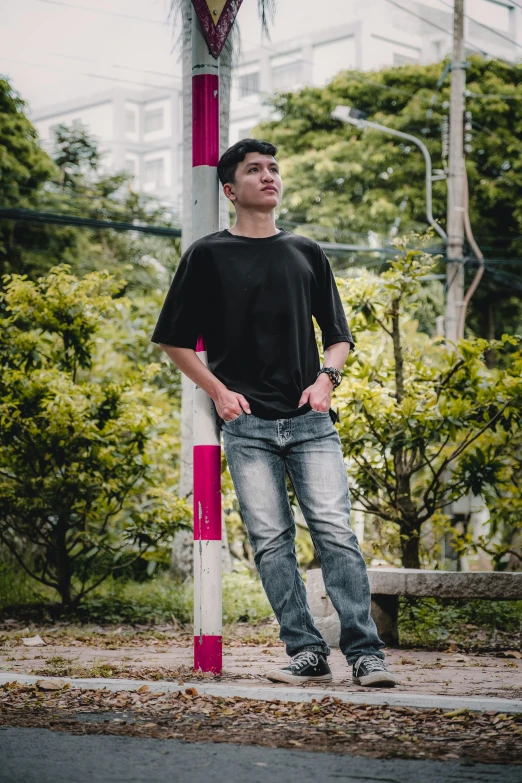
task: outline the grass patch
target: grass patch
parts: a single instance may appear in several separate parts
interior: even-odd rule
[[[193,588],[190,580],[186,583],[173,582],[164,571],[148,582],[109,578],[86,598],[75,612],[67,615],[67,619],[84,623],[125,625],[171,623],[173,619],[181,625],[193,624]],[[9,564],[0,569],[0,613],[34,623],[52,621],[59,618],[60,612],[45,591],[33,584]],[[273,616],[271,608],[258,578],[246,570],[223,575],[223,623],[230,624],[240,622],[255,623]]]
[[[0,614],[7,607],[21,606],[39,603],[47,603],[49,599],[45,594],[45,588],[33,580],[20,566],[7,548],[0,546]]]
[[[90,622],[107,623],[154,623],[169,622],[174,618],[182,624],[191,624],[193,620],[193,589],[191,583],[183,584],[173,582],[167,574],[161,574],[150,582],[141,583],[112,580],[106,582],[91,596],[87,597],[81,609],[82,616]],[[259,580],[246,572],[242,573],[223,574],[223,622],[227,624],[239,622],[255,623],[272,615],[272,611]]]
[[[401,597],[399,604],[399,634],[402,646],[417,646],[435,649],[444,649],[452,642],[464,647],[497,648],[510,643],[517,647],[522,613],[522,601],[505,601],[463,600]]]

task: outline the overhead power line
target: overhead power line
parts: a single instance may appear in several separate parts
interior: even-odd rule
[[[0,218],[45,224],[67,225],[72,227],[98,229],[111,229],[117,231],[134,231],[142,233],[168,237],[181,237],[181,228],[167,227],[106,220],[101,220],[70,215],[50,213],[33,210],[4,207],[0,207]]]
[[[386,2],[390,3],[404,12],[443,32],[448,36],[452,35],[451,31],[425,18],[421,15],[412,10],[401,5],[394,0],[386,0]],[[512,67],[513,63],[510,62],[492,53],[473,43],[465,41],[466,45],[474,48],[482,54],[504,62],[508,66]]]
[[[136,85],[143,89],[150,88],[156,89],[161,91],[174,92],[180,92],[180,87],[162,85],[123,79],[102,74],[83,72],[77,72],[82,76],[90,78],[94,78],[113,81],[120,83]],[[58,67],[45,64],[37,63],[6,57],[0,55],[0,60],[10,63],[18,64],[41,69],[63,72],[63,68]]]
[[[167,72],[144,69],[94,59],[54,52],[51,56],[71,60],[109,67],[116,69],[133,71],[139,73],[143,73],[157,76],[161,76],[181,82],[181,78]]]
[[[108,229],[124,232],[135,232],[173,238],[181,237],[183,231],[178,227],[169,227],[140,224],[118,221],[110,221],[79,217],[72,215],[50,213],[34,210],[4,207],[0,207],[0,219],[8,219],[36,223],[42,225],[64,225],[78,228],[95,229]],[[332,253],[342,252],[352,252],[376,254],[382,256],[390,256],[398,254],[396,248],[378,248],[323,242],[317,242],[324,249]],[[501,271],[496,267],[503,264],[510,265],[522,264],[522,259],[486,259],[485,263],[488,271],[492,276],[509,283],[515,287],[522,289],[522,284],[517,276],[510,273]],[[366,267],[379,266],[387,261],[383,258],[358,262],[358,266]],[[435,249],[442,261],[447,261],[443,253]],[[421,248],[429,253],[434,252],[434,248]],[[474,263],[476,259],[465,258],[463,261]]]
[[[494,34],[506,41],[519,48],[522,48],[522,45],[518,43],[509,37],[500,32],[493,28],[480,22],[467,14],[464,14],[464,17],[481,27]],[[439,0],[442,4],[451,9],[454,7],[449,4],[445,0]]]
[[[62,2],[59,0],[38,0],[38,2],[63,7],[94,13],[122,18],[164,26],[167,24],[167,20],[162,21],[146,17],[137,16],[124,13],[89,7],[66,2]]]

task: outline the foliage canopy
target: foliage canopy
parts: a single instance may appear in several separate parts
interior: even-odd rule
[[[5,276],[0,303],[4,315],[0,319],[0,539],[32,577],[58,591],[65,608],[76,604],[111,573],[117,571],[122,553],[134,552],[135,558],[168,542],[177,528],[190,523],[192,509],[172,492],[177,477],[172,452],[179,445],[163,409],[153,402],[158,390],[151,384],[161,365],[121,361],[119,343],[108,345],[116,323],[129,317],[130,300],[120,296],[123,283],[106,272],[93,272],[79,280],[66,264],[54,267],[47,276],[32,282],[25,276]]]

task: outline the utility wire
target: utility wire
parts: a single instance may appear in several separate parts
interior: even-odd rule
[[[451,32],[437,24],[425,18],[408,8],[406,8],[393,0],[386,0],[386,2],[390,3],[404,12],[409,14],[429,25],[445,33],[446,35],[451,36]],[[483,54],[503,62],[512,68],[513,63],[505,60],[473,43],[465,42],[466,45],[474,48]]]
[[[58,0],[38,0],[38,2],[63,7],[71,8],[88,12],[95,13],[129,19],[136,21],[145,22],[165,26],[169,20],[162,21],[146,17],[137,16],[124,13],[93,8],[86,6],[79,5],[67,2],[62,2]]]
[[[167,72],[143,69],[138,68],[94,59],[70,55],[62,53],[54,52],[51,56],[71,60],[78,61],[109,67],[121,70],[129,70],[134,72],[166,77],[181,82],[181,78]]]
[[[169,227],[130,223],[121,221],[111,221],[38,211],[34,210],[6,207],[0,207],[0,219],[6,219],[52,225],[68,225],[73,227],[91,229],[108,229],[125,232],[136,232],[174,238],[181,237],[183,231],[178,227]],[[514,287],[522,289],[522,283],[518,277],[510,273],[490,268],[490,264],[501,263],[501,260],[493,259],[485,259],[486,270],[491,276],[510,283]],[[393,248],[381,248],[357,247],[357,252],[391,256],[398,251]],[[317,243],[333,254],[339,252],[346,252],[347,246],[341,244],[336,247],[335,243],[322,243]],[[379,258],[362,263],[358,261],[357,266],[372,267],[386,263],[385,259]],[[441,252],[442,260],[447,260]],[[518,263],[522,264],[522,259],[518,259]],[[475,259],[468,259],[476,263]]]
[[[522,93],[519,95],[513,95],[493,93],[480,93],[472,92],[466,89],[465,95],[471,97],[478,99],[484,99],[482,98],[492,99],[515,100],[522,100]]]
[[[180,78],[173,75],[167,77],[177,82],[180,86],[171,86],[155,84],[148,82],[142,82],[114,77],[109,75],[86,72],[78,72],[79,75],[91,78],[113,81],[118,83],[135,85],[144,89],[148,88],[166,92],[181,92],[181,82]],[[0,59],[6,62],[24,65],[37,68],[62,72],[64,70],[56,66],[19,60],[0,55]],[[259,105],[257,101],[250,100],[246,97],[239,97],[234,99],[251,107]],[[143,73],[154,73],[159,76],[160,72],[155,72],[132,68],[128,70],[134,70]],[[108,66],[111,67],[119,67],[123,68],[123,66]],[[234,81],[240,77],[233,77]],[[95,61],[86,59],[86,61],[95,62]],[[256,98],[253,94],[250,98]]]
[[[467,14],[464,14],[464,17],[481,27],[496,35],[506,41],[519,48],[522,48],[522,45],[505,35],[495,29],[484,24],[473,18]],[[439,0],[442,4],[451,9],[454,7],[443,0]]]
[[[39,211],[6,207],[0,207],[0,218],[33,222],[41,224],[53,224],[96,229],[110,229],[118,231],[131,231],[168,237],[181,237],[181,228],[157,226],[116,221],[101,220]]]
[[[112,77],[106,75],[93,73],[79,72],[79,75],[93,78],[104,79],[128,84],[137,85],[143,89],[150,88],[157,89],[161,91],[174,92],[179,92],[181,88],[134,81]],[[0,59],[6,62],[24,65],[41,69],[57,71],[63,73],[63,68],[58,67],[45,64],[41,64],[2,56],[0,54]]]

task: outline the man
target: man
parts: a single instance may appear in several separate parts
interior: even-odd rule
[[[286,474],[290,478],[321,563],[326,589],[341,620],[340,646],[358,684],[388,686],[397,682],[384,663],[383,645],[370,614],[370,590],[365,565],[356,537],[349,525],[350,501],[346,472],[330,399],[353,342],[328,259],[316,241],[275,228],[275,211],[281,202],[283,187],[274,144],[245,138],[228,149],[219,160],[218,173],[225,195],[235,206],[236,220],[234,227],[213,233],[194,242],[182,256],[152,336],[176,365],[213,399],[224,442],[224,450],[261,580],[280,626],[280,637],[291,660],[288,666],[267,672],[269,680],[291,683],[332,680],[328,662],[329,648],[313,621],[295,553],[295,526],[287,493]],[[312,315],[321,327],[325,366],[320,368]],[[206,343],[208,368],[199,360],[194,349],[200,332]]]

